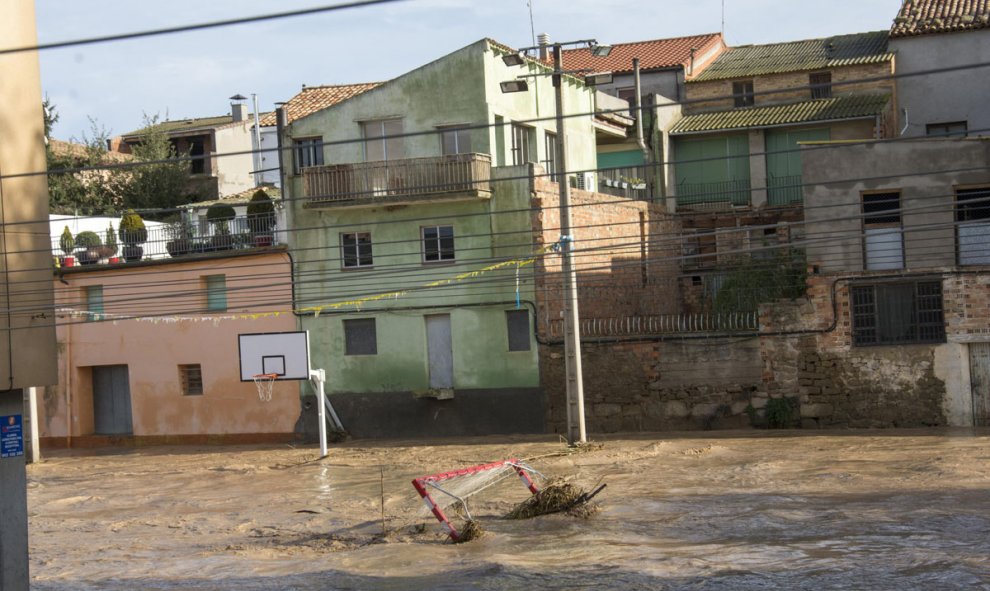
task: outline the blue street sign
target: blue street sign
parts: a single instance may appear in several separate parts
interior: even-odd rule
[[[24,455],[22,417],[21,415],[10,415],[8,416],[0,416],[0,458],[6,458]]]

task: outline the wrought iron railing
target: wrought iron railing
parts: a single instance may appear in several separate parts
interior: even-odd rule
[[[94,232],[99,240],[94,243],[75,244],[68,254],[63,251],[60,237],[52,237],[52,252],[62,265],[74,265],[98,263],[122,263],[131,261],[177,257],[194,254],[215,253],[232,250],[267,247],[284,242],[284,232],[274,225],[261,224],[247,216],[239,216],[229,220],[223,225],[212,224],[203,230],[193,224],[181,222],[146,227],[146,240],[136,245],[140,250],[124,244],[117,235],[113,244],[107,239],[106,232]],[[82,232],[73,237],[78,241]]]
[[[688,183],[684,182],[677,185],[677,206],[681,206],[726,204],[744,206],[750,204],[750,193],[751,187],[749,179],[704,183]]]
[[[696,333],[725,333],[754,332],[759,329],[758,315],[756,311],[725,314],[684,314],[606,318],[586,318],[580,320],[580,333],[582,338],[594,338]],[[564,333],[564,319],[551,319],[548,324],[549,336],[553,338],[562,337]]]
[[[304,196],[312,203],[317,203],[374,200],[394,200],[398,198],[457,193],[474,193],[485,196],[491,192],[491,159],[489,155],[474,153],[376,162],[344,164],[303,168]]]
[[[803,192],[802,179],[801,175],[794,175],[777,177],[771,176],[768,179],[768,204],[772,206],[781,206],[795,204],[800,204],[803,200]]]

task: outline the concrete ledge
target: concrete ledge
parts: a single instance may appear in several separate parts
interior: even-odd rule
[[[241,434],[178,434],[174,435],[122,436],[92,435],[65,437],[44,437],[40,439],[41,449],[84,449],[115,446],[124,447],[138,447],[168,445],[231,445],[299,442],[302,438],[300,434],[294,433],[245,433]]]

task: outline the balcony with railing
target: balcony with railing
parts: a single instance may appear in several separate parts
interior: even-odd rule
[[[107,232],[84,231],[76,234],[70,243],[60,236],[52,236],[52,252],[61,266],[100,264],[111,264],[176,258],[194,255],[207,255],[222,256],[245,250],[266,248],[285,243],[285,231],[279,228],[272,217],[269,221],[249,216],[238,216],[218,224],[211,224],[203,229],[192,223],[180,221],[169,223],[147,222],[143,241],[125,245],[116,234],[111,238]]]
[[[783,206],[803,203],[803,188],[801,175],[783,176],[776,177],[771,174],[768,179],[768,204],[772,206]]]
[[[472,153],[387,161],[320,166],[303,169],[303,190],[308,206],[324,206],[331,205],[348,206],[387,203],[398,203],[421,200],[459,198],[488,198],[491,194],[491,156]]]
[[[681,183],[677,185],[677,207],[716,208],[730,206],[745,206],[750,204],[750,195],[751,187],[749,178],[729,181],[702,183]]]
[[[603,168],[598,171],[598,192],[609,195],[638,200],[650,200],[646,179],[648,174],[652,174],[652,170],[646,166],[613,168]]]

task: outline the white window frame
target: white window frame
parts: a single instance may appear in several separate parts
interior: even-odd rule
[[[456,258],[455,234],[453,225],[433,225],[421,227],[420,235],[422,247],[422,259],[424,264],[438,264],[454,262]],[[442,229],[450,229],[450,248],[445,250],[442,243],[444,239],[441,233]],[[435,242],[434,248],[437,254],[435,259],[428,259],[428,243]],[[435,231],[435,237],[427,238],[427,231]]]
[[[440,149],[442,155],[446,155],[467,154],[472,152],[472,145],[471,130],[469,124],[456,124],[450,125],[437,126],[440,133]],[[448,143],[447,138],[452,138],[453,152],[447,150]]]
[[[373,244],[370,232],[340,232],[341,264],[342,269],[349,269],[368,268],[373,267]],[[348,256],[347,250],[352,247],[354,251],[353,257]],[[353,243],[347,244],[348,237],[353,237]],[[366,237],[366,243],[361,242],[361,237]],[[349,257],[353,259],[353,263],[348,264]],[[366,257],[368,262],[362,262]]]

